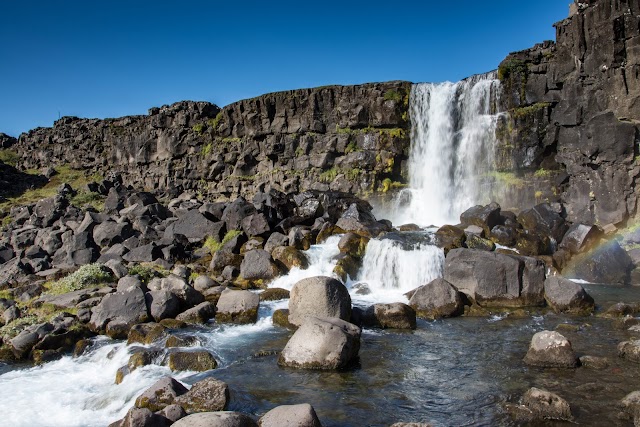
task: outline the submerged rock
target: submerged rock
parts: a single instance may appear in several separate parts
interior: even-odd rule
[[[532,339],[527,353],[524,359],[525,364],[533,366],[548,368],[575,368],[577,365],[577,359],[572,348],[570,341],[556,331],[543,331],[535,334]]]
[[[507,405],[507,410],[516,421],[523,423],[539,422],[545,420],[554,420],[573,421],[573,416],[568,402],[556,394],[548,391],[533,387],[526,392],[522,398],[521,405]]]
[[[257,424],[261,427],[323,427],[313,407],[308,403],[293,405],[282,405],[274,408],[261,417]]]
[[[306,318],[313,316],[324,317],[334,317],[349,321],[351,314],[351,299],[347,289],[342,283],[335,279],[329,277],[320,276],[302,279],[294,285],[290,293],[289,310],[289,322],[299,327]]]
[[[619,356],[632,362],[640,363],[640,340],[633,340],[620,343],[617,348]]]
[[[281,353],[278,361],[279,365],[288,367],[310,369],[342,369],[348,367],[356,358],[359,351],[361,330],[357,326],[337,318],[328,318],[308,317],[290,339]]]

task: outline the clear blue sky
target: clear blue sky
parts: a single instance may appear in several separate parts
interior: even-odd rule
[[[58,116],[107,117],[147,113],[148,108],[187,99],[209,101],[222,106],[238,100],[274,91],[334,84],[352,84],[377,81],[406,80],[414,82],[456,80],[493,69],[511,51],[525,49],[540,41],[556,38],[553,23],[567,17],[569,0],[419,1],[370,1],[328,0],[321,1],[183,0],[179,1],[1,0],[0,12],[0,131],[14,135],[38,126],[51,126]]]

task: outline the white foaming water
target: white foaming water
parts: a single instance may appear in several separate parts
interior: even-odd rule
[[[124,416],[138,395],[161,377],[172,374],[168,368],[154,365],[145,366],[126,376],[120,386],[114,383],[117,369],[126,364],[130,356],[129,347],[122,343],[104,345],[78,358],[67,356],[59,360],[36,367],[8,372],[0,377],[0,388],[2,392],[0,403],[1,424],[14,427],[29,426],[71,427],[76,426],[104,426]],[[181,373],[173,378],[182,378],[190,373]]]
[[[417,244],[413,250],[405,250],[400,243],[390,239],[377,240],[372,238],[368,243],[363,261],[363,266],[358,275],[357,282],[366,283],[371,291],[370,295],[359,295],[352,293],[354,299],[369,302],[406,302],[406,298],[403,294],[411,290],[428,283],[438,277],[442,277],[444,264],[444,254],[443,250],[435,246],[427,244]]]
[[[410,98],[411,136],[411,148],[409,163],[410,188],[402,191],[398,196],[391,217],[394,224],[413,223],[423,225],[457,223],[460,214],[469,207],[482,202],[486,202],[481,178],[491,171],[494,162],[495,130],[498,116],[492,114],[492,104],[500,84],[493,72],[456,83],[431,84],[427,83],[413,85]]]
[[[288,274],[277,279],[268,285],[272,288],[282,288],[290,290],[296,282],[305,278],[319,276],[338,277],[332,272],[337,262],[336,256],[340,253],[337,245],[342,235],[335,235],[328,238],[324,243],[310,246],[310,249],[304,252],[307,256],[309,261],[309,269],[292,268]]]

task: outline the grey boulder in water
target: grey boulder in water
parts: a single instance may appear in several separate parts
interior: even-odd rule
[[[223,323],[236,323],[240,324],[255,323],[257,319],[260,298],[258,294],[243,290],[234,290],[226,289],[221,294],[216,307],[216,321]]]
[[[261,417],[257,424],[261,427],[323,427],[313,407],[307,403],[293,405],[282,405],[274,408]]]
[[[577,359],[569,340],[559,333],[554,331],[542,331],[535,334],[533,337],[526,355],[523,361],[528,365],[549,368],[575,368],[577,365]]]
[[[221,411],[219,412],[206,412],[193,414],[179,420],[173,424],[173,427],[258,427],[258,424],[248,416],[238,412]]]
[[[317,276],[301,280],[294,285],[290,293],[289,310],[289,322],[294,325],[299,326],[308,318],[313,316],[320,317],[335,317],[346,321],[350,320],[351,314],[351,299],[347,289],[341,282],[333,278],[322,276]]]
[[[308,317],[290,339],[281,353],[278,361],[278,365],[296,368],[329,370],[346,368],[355,360],[359,353],[361,329],[350,323],[337,318],[322,317],[324,318]]]
[[[548,391],[532,387],[524,394],[520,405],[507,405],[506,409],[516,421],[523,423],[527,423],[546,420],[557,420],[572,421],[573,417],[569,403],[564,399],[556,394]]]
[[[363,322],[366,327],[375,327],[385,329],[416,329],[416,311],[411,307],[402,303],[389,303],[387,304],[380,303],[370,306],[365,312]]]
[[[592,312],[595,308],[593,298],[586,292],[582,286],[574,282],[559,276],[550,276],[544,281],[545,298],[550,307],[556,312],[565,312],[575,314],[587,314]]]
[[[432,319],[451,317],[461,315],[464,311],[464,306],[463,301],[459,292],[452,284],[441,278],[437,278],[429,283],[416,289],[410,299],[409,304],[416,312],[418,317]]]

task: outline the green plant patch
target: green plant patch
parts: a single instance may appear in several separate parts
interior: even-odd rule
[[[59,295],[99,285],[111,283],[115,279],[112,273],[101,264],[95,263],[85,265],[81,267],[73,273],[57,281],[48,284],[48,294],[55,295]]]

